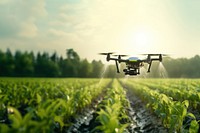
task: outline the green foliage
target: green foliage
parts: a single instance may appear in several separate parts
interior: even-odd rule
[[[103,102],[103,108],[105,109],[100,109],[100,111],[96,113],[98,113],[98,115],[97,120],[102,124],[94,129],[103,131],[105,133],[115,133],[113,132],[119,133],[123,133],[128,125],[130,124],[126,123],[121,123],[122,119],[128,119],[128,117],[125,110],[128,106],[130,106],[127,100],[126,99],[125,94],[123,89],[116,79],[115,79],[112,84],[112,88],[108,90],[107,94],[108,93]]]
[[[189,133],[196,133],[197,132],[199,128],[199,124],[197,123],[200,121],[192,120],[191,123],[189,130]]]
[[[200,76],[200,69],[199,71],[200,65],[200,57],[199,55],[195,55],[194,57],[187,59],[189,58],[180,58],[174,59],[167,57],[163,59],[163,63],[166,68],[168,73],[170,77],[175,78],[199,78]]]
[[[31,132],[62,132],[64,128],[66,128],[71,125],[71,118],[76,116],[78,114],[85,108],[92,103],[93,100],[100,94],[110,81],[110,79],[106,79],[101,81],[101,85],[99,84],[100,80],[98,79],[16,79],[5,78],[0,80],[0,95],[1,99],[0,104],[0,132],[18,132],[22,133]]]
[[[190,105],[190,103],[199,103],[199,101],[198,97],[190,97],[196,95],[196,90],[190,91],[189,91],[187,87],[186,90],[190,93],[186,93],[183,88],[180,92],[180,88],[186,85],[185,84],[182,80],[178,80],[182,84],[184,84],[184,85],[180,86],[177,85],[177,80],[173,80],[166,79],[164,80],[147,79],[145,80],[130,80],[124,83],[124,85],[125,85],[140,97],[143,101],[147,103],[147,107],[151,108],[162,120],[163,121],[163,125],[168,128],[170,132],[185,132],[186,129],[184,129],[183,122],[186,116],[190,116],[195,120],[190,124],[194,124],[192,125],[191,125],[189,130],[192,132],[197,132],[199,127],[197,122],[195,126],[196,119],[194,115],[188,112],[188,109]],[[191,82],[187,82],[187,85],[192,82],[190,81]],[[195,108],[197,107],[191,106]],[[171,86],[172,88],[169,87]],[[177,100],[172,100],[175,99]]]
[[[199,103],[200,99],[199,86],[200,80],[196,79],[171,79],[173,80],[167,79],[126,79],[128,80],[120,79],[113,79],[112,84],[110,79],[85,79],[47,79],[37,78],[33,79],[25,78],[27,79],[11,78],[0,78],[0,132],[43,132],[64,132],[72,123],[72,118],[76,118],[81,113],[106,89],[106,94],[103,100],[98,107],[99,109],[96,121],[100,123],[93,131],[112,132],[120,133],[125,132],[129,122],[129,119],[127,115],[127,109],[130,105],[126,97],[126,91],[122,88],[121,84],[140,97],[155,114],[162,119],[163,125],[171,132],[187,132],[194,133],[199,131],[199,122],[196,118],[200,117],[188,111],[194,109],[197,113],[200,108]],[[186,118],[190,118],[186,125],[183,125]],[[110,83],[110,89],[106,86]],[[55,61],[54,57],[51,61]],[[185,129],[187,125],[189,129]]]
[[[67,49],[66,54],[67,58],[63,59],[63,57],[62,56],[58,57],[57,53],[55,52],[51,55],[50,55],[46,52],[42,53],[38,52],[36,56],[35,56],[33,52],[26,52],[16,51],[13,55],[9,49],[5,52],[0,51],[0,76],[13,77],[87,77],[87,78],[91,77],[96,78],[94,77],[99,77],[101,72],[103,68],[103,65],[101,61],[95,61],[95,60],[91,63],[89,63],[86,59],[82,60],[80,58],[77,52],[76,52],[72,49]]]

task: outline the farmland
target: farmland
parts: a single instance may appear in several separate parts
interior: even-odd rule
[[[148,79],[126,78],[113,79],[109,78],[102,79],[94,78],[32,78],[0,78],[0,132],[72,132],[104,132],[108,133],[113,132],[190,132],[192,133],[199,132],[200,114],[200,79]]]

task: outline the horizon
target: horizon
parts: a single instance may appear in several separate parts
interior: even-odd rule
[[[49,56],[53,55],[55,52],[57,56],[60,57],[67,58],[66,53],[64,55],[60,54],[56,51],[51,52],[45,51],[40,51],[24,50],[16,49],[18,50],[12,50],[9,48],[6,49],[2,50],[1,48],[0,51],[5,52],[9,49],[11,52],[13,56],[15,56],[13,55],[17,52],[15,51],[19,51],[23,53],[28,52],[28,53],[33,52],[35,57],[36,56],[37,56],[38,53],[42,54],[45,53],[49,54]],[[98,53],[96,54],[102,58],[103,59],[96,59],[94,58],[90,60],[90,59],[82,57],[77,51],[75,51],[79,56],[81,60],[87,59],[87,61],[92,62],[94,60],[99,61],[99,60],[103,62],[101,63],[108,64],[114,64],[115,66],[114,62],[111,61],[109,62],[106,61],[106,55],[101,55]],[[168,58],[168,57],[172,59],[179,59],[183,58],[186,59],[190,59],[196,56],[200,56],[200,54],[196,54],[190,57],[185,57],[183,56],[179,57],[175,57],[172,55],[163,56],[164,59],[165,57]],[[127,55],[127,57],[123,57],[121,58],[127,59],[132,57],[143,58],[141,59],[146,58],[146,55],[140,54],[134,54],[132,55]],[[120,53],[113,52],[115,53],[111,54],[111,58],[113,54],[114,56],[112,57],[116,58],[115,56],[119,54]],[[150,53],[153,54],[163,54],[161,53]],[[71,49],[75,50],[72,48],[71,48]]]

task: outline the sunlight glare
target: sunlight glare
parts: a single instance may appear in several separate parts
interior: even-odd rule
[[[130,33],[128,41],[128,43],[131,47],[131,49],[135,49],[138,53],[143,53],[150,52],[152,49],[153,44],[155,41],[153,37],[153,32],[146,29],[139,29],[137,30],[132,33]]]
[[[149,41],[149,37],[146,32],[142,31],[138,31],[140,32],[136,32],[136,34],[134,38],[135,39],[135,43],[141,46],[143,46],[147,45],[148,41]]]

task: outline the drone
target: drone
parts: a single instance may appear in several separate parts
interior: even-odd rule
[[[144,63],[147,63],[148,64],[148,68],[147,73],[151,72],[150,71],[151,65],[152,65],[152,61],[158,61],[162,62],[162,58],[163,54],[144,54],[142,55],[146,55],[148,56],[144,59],[140,59],[139,57],[130,57],[127,59],[122,59],[122,57],[125,57],[129,55],[112,55],[114,52],[109,52],[107,53],[99,53],[100,55],[104,55],[108,56],[106,58],[107,61],[111,61],[111,60],[115,61],[117,72],[118,73],[120,73],[118,63],[123,63],[123,61],[126,65],[126,67],[127,68],[123,69],[124,74],[127,75],[139,75],[140,73],[140,68],[144,66]],[[118,58],[114,58],[110,56],[118,56]]]

